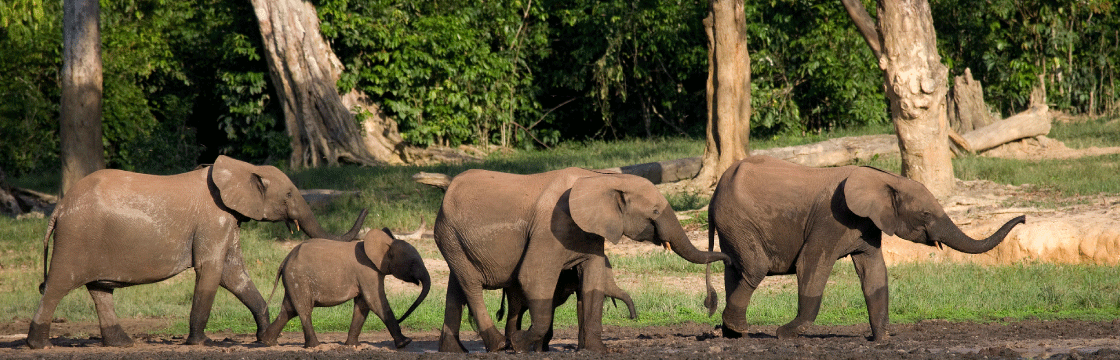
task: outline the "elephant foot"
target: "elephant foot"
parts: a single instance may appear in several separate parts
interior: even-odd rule
[[[258,342],[266,346],[276,346],[279,344],[278,343],[277,339],[262,339]]]
[[[466,353],[467,351],[465,347],[461,343],[459,340],[449,336],[441,335],[439,342],[439,352],[456,353]]]
[[[777,333],[777,337],[780,339],[793,339],[799,337],[801,332],[800,326],[788,324],[782,326],[778,328]]]
[[[49,337],[50,323],[40,324],[33,322],[31,322],[26,341],[29,348],[34,349],[44,349],[50,347]]]
[[[320,344],[321,343],[317,340],[309,340],[311,341],[306,341],[304,345],[304,348],[314,348],[319,346]]]
[[[889,340],[890,336],[886,330],[875,331],[873,328],[872,335],[869,339],[871,341],[879,342],[880,341],[884,341]]]
[[[605,345],[600,341],[590,341],[583,347],[578,350],[581,351],[585,351],[599,353],[603,353],[607,352]],[[543,347],[546,349],[548,347]]]
[[[517,331],[510,337],[509,344],[509,348],[513,350],[516,353],[522,353],[527,352],[533,349],[532,344],[534,342],[529,339],[529,331]]]
[[[101,329],[102,335],[102,345],[108,347],[130,347],[135,345],[135,341],[124,331],[120,324]]]
[[[404,348],[412,342],[412,339],[408,337],[403,337],[399,339],[394,339],[394,344],[398,350],[399,349]]]
[[[743,334],[741,332],[734,330],[727,326],[727,323],[720,326],[722,333],[722,337],[730,339],[737,339],[742,338]]]
[[[204,345],[211,340],[205,335],[189,335],[184,344],[187,345]]]
[[[489,331],[483,331],[480,333],[487,352],[493,352],[500,351],[507,346],[505,337],[500,334],[496,329],[490,327]]]

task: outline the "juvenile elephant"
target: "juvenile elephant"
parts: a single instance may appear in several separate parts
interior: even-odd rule
[[[579,348],[603,352],[601,323],[603,299],[609,273],[604,248],[605,241],[617,242],[624,235],[634,240],[669,244],[676,253],[688,261],[701,264],[730,259],[726,254],[700,251],[691,244],[668,202],[648,180],[633,175],[605,174],[579,168],[570,168],[537,174],[522,175],[480,170],[469,170],[455,177],[448,187],[434,227],[436,243],[450,268],[444,323],[440,338],[440,350],[450,352],[466,351],[458,339],[464,303],[475,318],[486,349],[491,352],[503,348],[505,339],[495,326],[483,302],[482,290],[520,287],[527,300],[532,323],[528,331],[512,334],[510,344],[515,351],[522,351],[543,339],[552,321],[553,295],[563,269],[577,268],[581,275],[580,289],[582,318],[579,327]]]
[[[295,247],[281,264],[277,274],[277,281],[283,276],[285,293],[280,312],[264,333],[262,342],[269,345],[276,345],[276,340],[283,328],[293,316],[298,315],[302,325],[306,347],[315,347],[319,345],[311,320],[311,314],[314,307],[326,307],[335,306],[354,299],[354,311],[346,345],[358,345],[358,337],[370,309],[382,320],[392,337],[397,348],[402,348],[410,343],[411,339],[402,335],[400,325],[427,296],[431,283],[430,276],[418,251],[409,243],[394,238],[388,229],[368,231],[361,242],[341,242],[324,239],[311,239]],[[387,273],[403,281],[423,286],[420,295],[400,319],[396,319],[386,297],[384,283]]]
[[[709,205],[709,248],[718,232],[721,251],[737,259],[742,269],[725,268],[726,306],[723,315],[723,337],[739,337],[747,328],[745,310],[760,281],[767,275],[797,274],[799,299],[797,318],[777,329],[779,338],[795,337],[816,319],[825,285],[834,263],[840,258],[850,254],[860,280],[867,305],[873,341],[887,339],[888,309],[887,273],[881,246],[881,234],[896,235],[906,240],[933,246],[943,244],[966,253],[982,253],[998,245],[1014,226],[1025,222],[1025,216],[1014,217],[988,238],[977,241],[965,235],[950,219],[934,197],[921,183],[870,167],[847,166],[832,168],[814,168],[797,165],[767,156],[753,156],[732,165],[721,177]],[[714,294],[709,283],[708,311],[715,312]]]
[[[283,172],[273,166],[257,166],[220,155],[212,166],[177,175],[159,176],[116,170],[100,170],[82,179],[69,190],[50,217],[44,243],[44,283],[39,286],[43,296],[30,324],[27,341],[30,348],[48,347],[50,325],[56,305],[68,292],[84,284],[93,299],[100,323],[103,344],[107,346],[128,346],[134,343],[119,324],[113,306],[112,295],[115,288],[159,282],[193,266],[196,279],[186,344],[202,344],[208,339],[204,332],[218,286],[226,288],[248,307],[256,322],[258,341],[268,324],[267,304],[246,272],[239,240],[240,224],[249,220],[293,222],[309,236],[349,241],[356,237],[365,215],[364,210],[351,231],[340,237],[329,234],[322,229],[297,188]],[[47,272],[48,245],[53,232],[55,252]]]
[[[554,294],[552,308],[554,310],[564,304],[572,294],[577,294],[577,319],[583,319],[582,301],[577,292],[580,287],[580,278],[577,269],[568,269],[561,272]],[[511,335],[522,329],[522,320],[524,313],[528,310],[527,303],[523,293],[514,289],[507,289],[503,293],[509,301],[508,318],[506,324],[506,336],[508,342]],[[604,296],[620,300],[627,306],[630,319],[637,319],[637,311],[629,294],[617,286],[610,267],[608,263],[608,272],[607,285],[604,291]],[[550,342],[553,337],[553,327],[551,323],[548,330],[538,345],[533,347],[536,351],[547,351]],[[501,321],[506,309],[500,308],[496,315],[497,320]]]

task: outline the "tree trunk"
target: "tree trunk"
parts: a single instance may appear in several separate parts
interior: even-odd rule
[[[878,64],[884,72],[887,97],[891,105],[891,113],[898,137],[902,164],[902,175],[924,184],[936,197],[946,196],[953,191],[954,177],[948,140],[948,126],[946,117],[947,69],[940,61],[930,7],[927,0],[879,0],[878,20],[882,45],[882,55]]]
[[[954,77],[954,85],[950,93],[948,101],[948,114],[950,126],[959,134],[964,134],[992,123],[994,120],[983,98],[983,90],[979,81],[973,79],[970,69],[966,68],[963,75]]]
[[[750,80],[750,60],[747,47],[746,26],[743,0],[712,0],[710,12],[703,24],[709,40],[709,75],[707,85],[708,116],[706,145],[701,168],[695,182],[703,186],[712,186],[730,165],[747,156],[749,149],[749,120],[751,115]]]
[[[314,7],[310,2],[299,0],[252,0],[264,43],[272,81],[282,102],[287,130],[291,140],[292,152],[290,162],[292,168],[316,167],[325,164],[335,165],[340,160],[361,164],[372,165],[399,161],[399,134],[395,134],[396,124],[385,118],[380,118],[383,123],[364,130],[342,100],[336,85],[343,66],[320,34],[318,17]],[[377,121],[378,117],[365,121]]]
[[[99,20],[100,9],[98,0],[65,0],[64,5],[64,39],[59,133],[60,137],[60,155],[62,163],[62,183],[59,194],[63,194],[76,182],[87,175],[105,167],[102,122],[102,65]]]

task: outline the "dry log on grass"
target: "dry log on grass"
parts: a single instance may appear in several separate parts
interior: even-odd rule
[[[964,141],[963,147],[973,152],[982,152],[1000,145],[1025,138],[1048,134],[1051,128],[1051,116],[1046,106],[1038,106],[1005,119],[961,135]]]

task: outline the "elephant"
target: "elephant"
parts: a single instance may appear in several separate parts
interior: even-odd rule
[[[497,320],[501,321],[504,313],[509,313],[506,325],[506,336],[508,342],[511,335],[522,329],[522,317],[527,310],[527,302],[523,293],[510,289],[503,292],[509,303],[508,312],[501,307],[496,314]],[[577,318],[582,319],[582,301],[577,292],[580,287],[580,278],[577,269],[562,270],[554,293],[552,306],[553,310],[564,304],[572,294],[577,294]],[[633,301],[629,294],[620,288],[614,281],[613,273],[608,275],[606,287],[604,295],[621,301],[628,307],[630,319],[637,319],[638,315]],[[552,324],[539,344],[534,350],[547,352],[549,343],[553,336],[553,329]],[[608,263],[608,273],[611,270]]]
[[[532,323],[527,332],[517,332],[510,337],[510,348],[519,352],[542,340],[551,324],[553,299],[561,272],[565,269],[577,268],[581,275],[580,288],[582,319],[579,326],[579,348],[603,352],[601,319],[604,294],[609,273],[604,248],[606,240],[615,243],[624,235],[633,240],[670,245],[677,254],[688,261],[699,264],[731,260],[726,254],[700,251],[692,245],[669,203],[649,180],[634,175],[602,173],[578,168],[568,168],[535,174],[521,175],[474,169],[458,174],[449,184],[434,225],[435,241],[450,270],[443,325],[439,343],[441,352],[466,352],[459,338],[463,305],[468,306],[477,323],[486,351],[495,351],[504,348],[505,339],[497,329],[484,304],[482,294],[484,289],[520,288],[527,300]]]
[[[113,291],[117,288],[163,281],[193,266],[195,272],[195,283],[186,344],[204,344],[208,339],[204,332],[219,285],[230,291],[250,310],[257,326],[257,340],[261,339],[269,318],[267,305],[246,271],[240,243],[240,224],[250,220],[292,223],[312,238],[328,238],[346,241],[356,238],[366,214],[364,209],[352,229],[340,237],[324,231],[297,188],[285,174],[274,166],[258,166],[220,155],[212,165],[181,174],[162,176],[108,169],[95,172],[78,181],[65,195],[51,215],[44,241],[44,281],[39,288],[43,295],[31,321],[27,339],[28,346],[37,349],[49,346],[49,332],[54,310],[63,296],[83,284],[92,296],[99,319],[103,346],[131,346],[133,341],[120,325],[113,307]],[[47,258],[53,233],[55,252],[47,271]]]
[[[778,338],[796,338],[817,317],[824,288],[834,264],[839,258],[850,255],[861,284],[868,312],[873,341],[887,340],[888,308],[887,274],[881,246],[882,234],[894,235],[912,242],[934,246],[946,245],[962,252],[974,254],[985,252],[999,244],[1015,226],[1025,222],[1025,216],[1014,217],[987,239],[974,239],[965,234],[954,224],[933,195],[921,183],[871,167],[849,166],[826,168],[806,167],[768,156],[752,156],[731,165],[720,178],[709,205],[709,250],[718,234],[720,250],[734,258],[741,268],[725,268],[726,306],[722,315],[723,337],[736,338],[747,329],[745,311],[753,293],[766,275],[796,274],[798,287],[798,309],[796,318],[777,329]],[[710,313],[715,313],[716,302],[709,278],[707,306]]]
[[[426,297],[432,284],[429,273],[419,252],[411,245],[403,240],[395,239],[388,228],[379,231],[368,231],[360,242],[341,242],[324,239],[311,239],[296,246],[281,264],[274,285],[283,276],[285,293],[280,312],[264,333],[262,342],[268,345],[276,345],[276,340],[283,328],[293,316],[298,316],[302,325],[306,347],[311,348],[319,345],[311,320],[312,308],[335,306],[354,299],[354,313],[345,345],[358,346],[358,338],[367,315],[371,309],[383,322],[394,340],[396,348],[402,348],[410,343],[411,339],[402,335],[399,323],[404,321]],[[384,280],[387,273],[403,281],[423,286],[421,293],[402,317],[396,320],[385,293]]]

